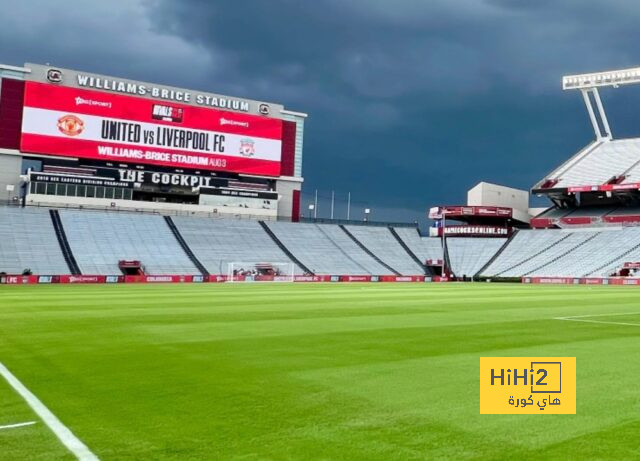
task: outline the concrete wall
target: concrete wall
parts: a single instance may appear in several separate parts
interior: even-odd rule
[[[22,157],[18,155],[12,155],[0,152],[0,201],[5,202],[8,200],[13,200],[13,197],[18,197],[20,194],[20,178],[19,178],[21,171]],[[7,191],[7,185],[13,185],[15,189],[11,192]]]
[[[278,179],[276,182],[276,191],[279,195],[278,210],[278,217],[286,219],[292,219],[293,199],[293,190],[300,190],[302,184],[300,181],[292,180]]]
[[[481,182],[467,192],[467,206],[491,206],[508,207],[513,209],[513,217],[518,220],[529,223],[530,217],[528,212],[529,208],[529,192],[527,191],[484,182]]]
[[[66,208],[78,208],[104,210],[152,212],[165,215],[191,215],[228,218],[245,219],[276,220],[276,210],[268,210],[252,209],[249,213],[245,208],[201,206],[203,205],[155,202],[77,197],[34,194],[28,194],[26,202],[26,206],[42,206]]]
[[[523,210],[528,210],[529,200],[529,195],[528,191],[502,186],[484,182],[481,182],[473,188],[468,191],[468,196],[467,205],[472,206],[495,206],[508,207]]]

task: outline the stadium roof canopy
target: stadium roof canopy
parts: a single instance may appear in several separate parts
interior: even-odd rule
[[[582,192],[606,192],[608,196],[619,193],[626,194],[632,193],[637,194],[640,189],[640,138],[614,139],[598,91],[602,87],[610,87],[617,88],[622,85],[640,83],[640,68],[635,68],[568,76],[563,77],[563,90],[574,89],[581,91],[595,134],[595,140],[538,182],[533,188],[533,193],[546,194],[556,198]]]
[[[588,145],[535,185],[533,189],[535,193],[541,193],[567,189],[568,192],[582,192],[604,190],[624,190],[640,188],[640,138],[614,140],[601,139]]]

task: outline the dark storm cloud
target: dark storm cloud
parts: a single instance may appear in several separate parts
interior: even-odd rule
[[[26,61],[41,63],[49,62],[61,66],[125,77],[150,80],[166,84],[202,85],[211,66],[216,63],[216,56],[208,50],[203,50],[180,37],[153,31],[147,5],[135,1],[121,0],[76,2],[71,6],[45,0],[30,0],[15,2],[0,0],[0,63],[21,65]]]
[[[628,1],[564,0],[352,0],[144,1],[140,3],[123,1],[106,3],[78,2],[73,9],[60,8],[51,2],[10,4],[10,17],[0,18],[1,61],[16,64],[28,59],[128,77],[280,102],[291,109],[310,113],[305,136],[305,202],[317,187],[325,198],[333,188],[343,197],[351,189],[358,207],[368,206],[382,211],[376,217],[413,219],[430,205],[464,202],[466,190],[481,179],[526,189],[593,137],[578,94],[560,91],[562,74],[639,65],[640,55],[634,48],[640,33],[636,26],[640,18],[640,6]],[[620,95],[603,94],[611,110],[626,117],[614,118],[614,134],[631,134],[631,107],[639,101],[637,91]]]
[[[578,95],[560,92],[561,74],[638,64],[633,48],[640,9],[628,2],[542,1],[326,1],[306,2],[224,2],[214,5],[194,1],[157,3],[154,12],[154,24],[229,59],[233,66],[228,72],[250,89],[264,91],[263,97],[279,95],[290,106],[311,113],[306,140],[305,172],[308,196],[313,188],[354,190],[369,203],[420,210],[435,203],[463,202],[466,189],[483,179],[526,189],[591,138]]]

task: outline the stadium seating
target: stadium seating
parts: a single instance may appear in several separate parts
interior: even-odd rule
[[[20,274],[25,269],[31,269],[34,274],[69,274],[69,269],[59,245],[48,209],[7,207],[0,206],[0,267],[0,271],[12,274]]]
[[[611,275],[626,262],[640,262],[640,228],[635,227],[625,228],[617,235],[610,235],[604,244],[602,249],[594,249],[594,252],[599,251],[600,256],[589,268],[589,272],[586,272],[582,275],[594,277],[606,277]]]
[[[519,230],[509,243],[502,253],[483,271],[481,275],[488,276],[519,276],[525,274],[520,269],[525,263],[569,236],[570,233],[557,230],[545,230]]]
[[[215,274],[227,274],[231,263],[254,263],[258,262],[275,263],[292,263],[282,250],[261,227],[258,221],[248,220],[210,219],[187,217],[173,217],[174,222],[187,244],[210,273]],[[295,274],[302,274],[303,270],[295,265],[294,270]]]
[[[349,225],[344,227],[328,224],[269,222],[265,224],[285,248],[280,247],[258,221],[217,219],[192,217],[174,217],[173,222],[184,241],[206,269],[213,274],[227,274],[231,263],[293,263],[286,254],[291,254],[315,273],[321,275],[393,275],[394,271],[404,275],[416,275],[424,272],[387,227]],[[446,240],[451,271],[458,277],[475,275],[490,261],[480,275],[491,277],[608,277],[628,262],[640,262],[640,227],[607,226],[599,228],[519,230],[499,254],[506,239],[454,237]],[[127,213],[74,210],[59,210],[59,216],[74,257],[83,274],[106,275],[119,274],[118,261],[123,260],[141,260],[148,274],[199,274],[197,267],[189,258],[162,216]],[[69,273],[48,209],[0,207],[0,231],[4,237],[0,242],[0,271],[16,274],[29,267],[36,274],[52,275]],[[421,237],[416,228],[394,228],[397,234],[408,248],[422,261],[442,259],[441,241],[437,238]],[[594,208],[574,212],[580,216],[590,216],[607,210]],[[294,273],[303,274],[303,269],[294,264]]]
[[[424,268],[418,265],[405,250],[387,227],[353,225],[351,226],[346,226],[351,234],[381,260],[386,264],[403,275],[415,275],[424,274]]]
[[[613,210],[607,214],[608,217],[617,216],[640,216],[640,207],[636,206],[625,206],[623,207],[619,207]]]
[[[627,170],[624,174],[625,178],[623,183],[640,183],[640,159],[636,158],[640,155],[636,150],[635,155],[636,161],[632,167]],[[636,140],[640,145],[640,140],[636,139]]]
[[[640,223],[640,207],[627,205],[628,206],[611,205],[607,206],[587,206],[579,208],[567,209],[552,208],[531,219],[531,225],[535,228],[542,228],[557,227],[566,228],[604,226],[619,226],[623,223]]]
[[[587,217],[596,218],[600,218],[614,211],[618,206],[593,206],[591,207],[585,207],[579,208],[572,210],[564,216],[564,218]]]
[[[390,275],[394,273],[386,268],[364,251],[338,226],[329,224],[317,224],[318,229],[334,243],[340,251],[347,255],[348,257],[367,270],[369,274],[376,275]]]
[[[361,249],[340,227],[335,225],[279,222],[267,222],[268,226],[282,243],[305,265],[315,274],[371,275],[392,275],[394,274]]]
[[[606,277],[625,263],[640,261],[640,229],[635,227],[619,228],[604,228],[575,231],[557,230],[521,230],[505,249],[481,275],[488,276],[515,277],[527,276],[591,277]]]
[[[118,260],[140,260],[145,267],[145,273],[155,275],[172,274],[191,275],[200,274],[177,241],[162,216],[124,213],[118,212],[103,212],[72,210],[61,210],[60,215],[70,247],[83,274],[101,275],[120,274]]]
[[[614,177],[626,175],[624,182],[640,182],[640,170],[637,164],[640,160],[640,138],[629,139],[609,140],[600,141],[588,146],[571,159],[557,169],[545,179],[557,181],[553,187],[565,187],[604,184]]]
[[[537,218],[559,219],[571,213],[572,210],[564,208],[559,208],[553,207],[548,209],[536,217]]]
[[[476,275],[482,268],[497,252],[504,244],[507,239],[501,238],[475,238],[458,237],[447,239],[447,249],[451,271],[458,277],[471,277]]]
[[[623,248],[628,248],[626,246],[640,243],[640,239],[633,239],[632,233],[617,227],[606,231],[599,232],[592,238],[563,257],[551,262],[527,275],[536,276],[565,276],[582,277],[596,270],[614,256],[622,252]],[[583,232],[574,235],[585,235]],[[640,237],[640,233],[634,232]]]
[[[546,266],[562,258],[573,259],[573,252],[597,236],[598,232],[590,231],[584,232],[572,232],[564,239],[559,240],[557,243],[539,254],[529,259],[513,270],[505,272],[502,276],[514,276],[535,275],[542,271]]]
[[[425,262],[430,259],[433,260],[443,260],[442,243],[440,238],[422,237],[416,228],[394,228],[396,232],[413,253],[422,261]]]

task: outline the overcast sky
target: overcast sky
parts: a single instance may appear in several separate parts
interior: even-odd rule
[[[304,151],[304,207],[318,188],[322,199],[335,190],[338,198],[337,215],[343,216],[347,191],[351,191],[354,205],[352,216],[360,216],[365,206],[371,207],[374,219],[418,220],[429,206],[465,203],[467,190],[481,180],[527,189],[594,137],[579,93],[561,91],[561,75],[639,65],[640,3],[623,0],[284,0],[77,1],[70,4],[48,1],[0,0],[0,63],[19,65],[29,61],[285,104],[287,108],[308,113]],[[630,88],[602,91],[615,137],[638,135],[635,108],[640,101],[640,90]],[[330,212],[325,198],[320,207],[321,216]]]

